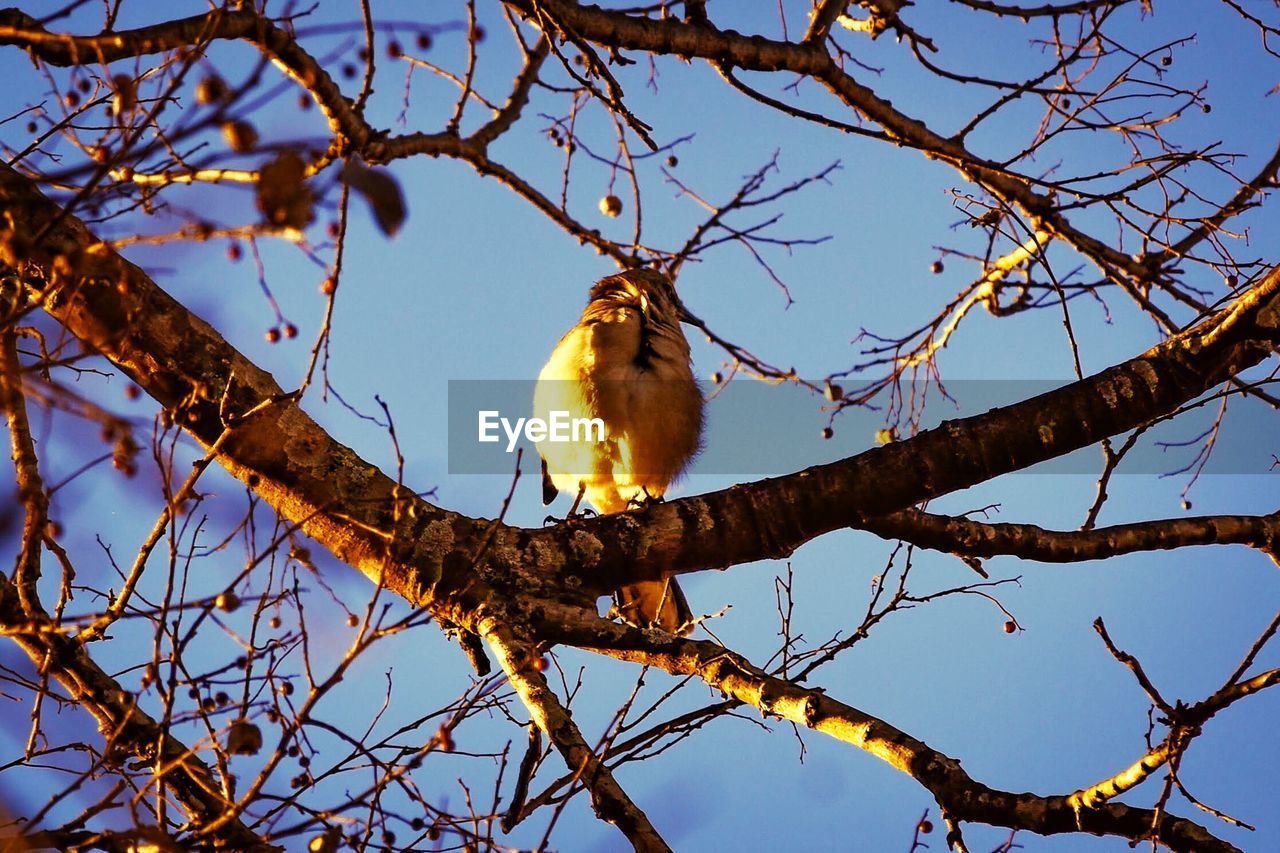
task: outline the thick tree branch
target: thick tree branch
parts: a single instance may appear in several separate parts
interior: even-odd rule
[[[518,639],[509,628],[495,621],[488,621],[484,626],[482,635],[494,651],[510,682],[531,714],[535,723],[555,746],[576,778],[589,791],[596,816],[618,827],[631,842],[635,850],[644,853],[669,853],[670,848],[658,833],[642,810],[637,807],[619,785],[610,770],[591,749],[569,713],[549,687],[545,678],[534,666],[537,659],[532,643]]]
[[[984,558],[1006,555],[1043,562],[1061,563],[1103,559],[1124,554],[1157,550],[1170,550],[1191,546],[1239,544],[1273,553],[1280,551],[1280,513],[1258,516],[1209,516],[1155,520],[1080,531],[1056,531],[1021,523],[985,523],[962,517],[939,515],[908,509],[882,516],[865,519],[859,526],[884,538],[902,540],[918,546],[966,556]]]
[[[11,327],[0,329],[0,404],[7,421],[19,501],[25,509],[19,556],[13,572],[13,581],[22,604],[30,613],[40,610],[37,586],[40,576],[42,545],[48,519],[48,498],[39,469],[34,442],[31,434],[23,389],[22,372],[17,349],[17,335]]]
[[[1025,20],[1035,17],[1063,17],[1116,7],[1135,0],[1081,0],[1056,4],[1044,4],[1037,6],[1021,6],[991,2],[987,0],[950,0],[952,2],[978,10],[990,12],[997,15],[1015,17]]]
[[[1169,762],[1175,750],[1173,733],[1127,768],[1086,788],[1077,791],[1068,796],[1068,804],[1075,809],[1092,809],[1119,796],[1143,783],[1154,773]]]
[[[1236,851],[1192,820],[1112,802],[1090,808],[1070,797],[999,791],[976,781],[963,770],[959,762],[876,717],[831,698],[821,689],[803,687],[769,674],[716,643],[686,639],[638,629],[584,615],[556,611],[545,627],[558,640],[620,659],[657,667],[675,675],[696,675],[713,688],[766,714],[822,733],[855,746],[916,779],[954,819],[1020,829],[1046,835],[1084,831],[1141,840],[1155,835],[1174,851]]]
[[[483,600],[482,584],[463,548],[478,548],[490,524],[443,511],[406,493],[398,484],[327,435],[268,374],[249,362],[210,327],[158,288],[145,273],[94,238],[74,216],[65,216],[26,179],[7,167],[0,168],[0,197],[7,221],[0,223],[0,266],[32,287],[42,307],[82,340],[107,356],[167,409],[172,417],[207,448],[222,440],[218,462],[257,491],[283,516],[302,525],[303,530],[349,564],[414,603],[449,598],[435,585],[446,575],[457,585],[452,592]],[[48,231],[40,246],[30,245],[30,234]],[[420,574],[405,568],[410,562],[421,567]],[[424,552],[413,553],[420,540]]]
[[[722,492],[678,500],[576,526],[573,531],[551,530],[524,533],[525,541],[560,540],[568,557],[560,571],[600,593],[635,579],[658,579],[662,573],[726,567],[765,558],[783,558],[807,541],[838,528],[867,526],[875,517],[1027,467],[1134,428],[1177,407],[1267,357],[1280,339],[1280,271],[1278,267],[1225,311],[1130,360],[1062,388],[980,415],[946,423],[908,439],[783,477],[740,485]],[[578,540],[589,532],[592,548]]]
[[[18,174],[0,170],[0,194],[13,218],[0,239],[0,262],[32,286],[45,308],[78,337],[99,349],[165,406],[207,447],[232,427],[219,462],[341,559],[415,604],[431,606],[452,623],[472,628],[482,611],[506,599],[493,599],[491,585],[512,585],[549,598],[601,594],[631,580],[786,556],[806,541],[1089,445],[1165,413],[1269,355],[1280,336],[1280,270],[1275,270],[1218,315],[1130,360],[1084,380],[1002,409],[958,421],[835,463],[641,510],[548,530],[521,530],[461,516],[412,497],[328,435],[266,374],[229,346],[215,331],[166,295],[141,271],[95,240],[74,217],[64,217],[41,246],[26,246],[24,235],[59,219],[59,209]]]
[[[833,24],[849,5],[850,0],[822,0],[812,12],[809,26],[802,40],[805,44],[819,43],[823,42],[829,34]]]

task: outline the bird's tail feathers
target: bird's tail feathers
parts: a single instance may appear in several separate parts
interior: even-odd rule
[[[644,581],[622,587],[615,592],[615,613],[625,621],[643,627],[659,627],[671,633],[683,636],[691,633],[694,627],[693,616],[682,589],[674,578],[656,581]]]

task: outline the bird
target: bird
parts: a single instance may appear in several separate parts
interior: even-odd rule
[[[701,448],[704,400],[692,372],[690,346],[680,326],[688,317],[669,278],[657,270],[638,268],[603,277],[593,286],[579,322],[562,337],[540,373],[534,392],[534,415],[545,419],[553,411],[568,412],[570,418],[599,419],[603,424],[603,442],[587,429],[579,441],[537,443],[542,462],[543,501],[549,505],[561,490],[575,497],[571,518],[584,498],[597,513],[610,514],[662,499],[669,486],[682,475]],[[629,584],[615,591],[613,614],[638,627],[657,627],[674,634],[687,635],[694,627],[692,612],[675,578]]]

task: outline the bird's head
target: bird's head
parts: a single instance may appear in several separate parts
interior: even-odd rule
[[[649,269],[632,269],[601,279],[592,289],[590,298],[593,302],[599,300],[636,306],[647,317],[660,321],[668,321],[674,325],[689,318],[679,298],[671,281],[664,273]]]

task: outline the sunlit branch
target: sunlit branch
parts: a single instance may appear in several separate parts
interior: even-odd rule
[[[660,638],[649,632],[593,618],[560,613],[550,628],[557,640],[623,660],[654,666],[677,675],[696,675],[712,687],[766,714],[843,741],[878,758],[921,783],[956,820],[1019,828],[1043,834],[1084,831],[1142,840],[1155,827],[1162,841],[1176,851],[1236,850],[1193,822],[1164,813],[1157,818],[1151,811],[1108,802],[1097,808],[1076,810],[1067,797],[1001,792],[976,781],[961,768],[960,763],[884,721],[830,697],[825,690],[805,688],[765,673],[737,654],[717,644],[668,636]]]
[[[884,538],[904,540],[921,547],[985,559],[1004,555],[1043,562],[1062,563],[1096,560],[1132,553],[1212,545],[1242,545],[1274,553],[1280,550],[1280,513],[1258,516],[1209,516],[1154,520],[1076,531],[1053,531],[1031,524],[982,522],[959,516],[944,516],[908,509],[887,515],[865,519],[860,526]]]
[[[636,851],[670,851],[669,847],[649,821],[648,817],[631,800],[615,780],[613,774],[592,750],[568,712],[551,690],[542,674],[534,666],[535,656],[530,645],[517,639],[510,629],[490,622],[482,633],[534,721],[555,746],[577,778],[588,789],[597,816],[618,827],[631,842]]]

